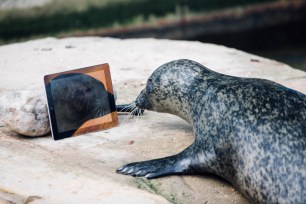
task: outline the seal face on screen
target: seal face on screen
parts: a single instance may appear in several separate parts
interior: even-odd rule
[[[104,64],[60,73],[48,75],[44,77],[46,91],[48,102],[49,115],[51,124],[52,135],[55,140],[86,133],[105,129],[117,126],[118,121],[109,68],[108,64]]]

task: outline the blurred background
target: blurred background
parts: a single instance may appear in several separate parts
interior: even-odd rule
[[[76,36],[105,36],[123,38],[138,38],[149,37],[165,39],[192,40],[223,45],[281,61],[299,69],[306,70],[306,0],[0,0],[0,45],[51,36],[57,38]]]

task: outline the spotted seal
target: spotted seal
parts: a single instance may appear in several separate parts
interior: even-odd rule
[[[110,105],[109,100],[114,101],[114,96],[106,90],[104,84],[100,81],[88,75],[79,73],[71,73],[67,74],[62,74],[53,79],[52,87],[51,91],[53,96],[55,110],[55,114],[57,119],[59,133],[65,131],[79,128],[83,123],[91,119],[100,117],[110,113],[116,111],[116,107]],[[114,102],[110,103],[114,105]]]
[[[52,92],[56,116],[58,125],[57,126],[59,132],[65,132],[65,131],[79,128],[82,124],[88,120],[104,116],[114,111],[121,112],[127,112],[137,115],[143,114],[143,110],[138,109],[133,103],[114,106],[115,96],[106,90],[104,84],[100,81],[88,75],[80,73],[70,73],[68,74],[62,74],[54,78],[53,80],[51,92]],[[51,87],[51,84],[47,85]]]
[[[118,173],[135,176],[143,176],[149,178],[155,178],[168,175],[179,174],[201,174],[212,173],[224,178],[231,183],[247,198],[256,203],[306,203],[306,96],[298,92],[274,82],[262,79],[234,77],[214,72],[196,62],[188,60],[176,60],[160,66],[149,78],[146,87],[136,99],[137,106],[144,109],[174,114],[184,119],[192,125],[195,137],[194,143],[179,154],[163,158],[127,164],[117,169]]]

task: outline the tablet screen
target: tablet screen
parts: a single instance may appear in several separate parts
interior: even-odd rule
[[[118,122],[115,103],[112,86],[109,68],[108,64],[103,64],[95,66],[48,75],[45,76],[45,85],[48,102],[48,106],[52,132],[52,135],[55,140],[99,130],[110,128],[116,126]]]

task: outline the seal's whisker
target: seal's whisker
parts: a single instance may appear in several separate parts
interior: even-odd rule
[[[133,109],[124,119],[125,120],[123,120],[121,125],[125,125],[123,124],[126,123],[129,118],[130,120],[131,116],[133,119],[134,115],[134,114],[137,109]]]
[[[103,110],[98,110],[95,117],[97,118],[101,117],[101,111]]]
[[[123,126],[129,118],[131,113],[130,113],[127,115],[126,116],[123,120],[121,124]]]
[[[124,126],[124,125],[130,116],[131,113],[129,113],[123,120],[120,126]]]
[[[137,124],[138,122],[140,117],[139,116],[139,110],[140,109],[136,108],[135,107],[133,115],[135,119],[135,123]]]
[[[131,106],[129,106],[131,105],[127,106],[124,108],[120,110],[120,112],[124,112],[130,110]]]
[[[86,121],[93,118],[97,118],[101,116],[98,116],[100,111],[103,111],[98,107],[97,107],[95,108],[89,112],[81,119],[79,120],[82,121]],[[93,116],[95,117],[92,117]]]
[[[133,118],[134,119],[136,114],[134,113],[138,110],[135,108],[131,111],[131,115]]]
[[[135,119],[135,123],[137,124],[139,120],[140,116],[140,111],[138,110],[141,110],[137,107],[135,107],[134,111],[135,109],[135,115],[134,113]]]
[[[138,107],[136,107],[138,111],[138,116],[137,114],[138,119],[141,119],[140,115],[142,114],[142,110]]]
[[[84,114],[84,118],[83,116],[79,121],[85,121],[92,116],[92,115],[96,110],[95,109],[89,112],[85,115]]]
[[[134,105],[135,106],[133,102],[127,105],[125,105],[125,107],[119,111],[122,112],[128,111],[132,109],[133,109]]]

